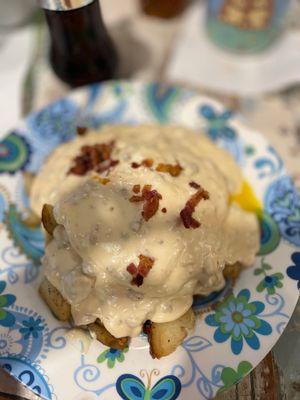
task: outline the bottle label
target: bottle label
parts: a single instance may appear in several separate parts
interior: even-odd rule
[[[45,9],[60,11],[65,11],[80,8],[87,5],[91,3],[96,0],[38,0],[39,6]]]

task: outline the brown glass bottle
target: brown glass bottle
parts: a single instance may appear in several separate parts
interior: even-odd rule
[[[186,4],[186,0],[140,0],[143,11],[148,15],[163,18],[172,18],[180,14],[183,10]]]
[[[70,8],[57,10],[44,8],[46,18],[49,28],[51,38],[50,57],[50,61],[53,69],[59,78],[71,86],[76,87],[91,83],[110,79],[115,76],[117,65],[117,55],[113,44],[104,25],[98,0],[93,0],[88,4],[78,8]]]

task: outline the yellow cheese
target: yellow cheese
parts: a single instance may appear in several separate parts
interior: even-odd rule
[[[249,183],[246,181],[244,181],[242,186],[242,190],[237,194],[232,194],[230,197],[230,203],[235,203],[239,205],[243,210],[256,213],[258,217],[261,217],[263,207],[261,202],[257,197]]]

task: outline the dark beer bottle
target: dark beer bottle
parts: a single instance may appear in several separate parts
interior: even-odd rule
[[[115,76],[117,65],[117,55],[113,44],[108,34],[102,18],[100,6],[98,0],[39,0],[40,5],[44,10],[50,33],[51,40],[50,55],[50,62],[56,75],[62,80],[71,86],[76,87],[99,81],[108,80]]]
[[[142,10],[148,15],[157,17],[162,18],[172,18],[177,16],[183,11],[186,4],[186,0],[140,0],[141,2]]]

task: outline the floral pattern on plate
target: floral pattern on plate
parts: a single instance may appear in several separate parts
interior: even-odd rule
[[[236,296],[232,295],[225,299],[225,301],[218,305],[214,314],[209,314],[205,320],[208,325],[217,328],[214,334],[214,340],[219,343],[222,343],[231,338],[231,349],[234,354],[240,354],[243,348],[244,340],[251,348],[256,350],[260,348],[260,343],[257,334],[264,335],[270,335],[272,332],[272,328],[270,324],[259,317],[265,307],[263,303],[259,301],[250,302],[250,291],[247,289],[243,289]]]
[[[45,399],[106,398],[131,400],[147,398],[160,399],[211,399],[234,384],[259,363],[279,337],[290,318],[297,301],[300,278],[299,235],[300,230],[299,197],[276,152],[263,137],[245,127],[233,113],[214,101],[178,87],[155,84],[117,81],[83,88],[29,116],[0,143],[0,273],[0,365],[25,385]],[[68,324],[57,321],[38,295],[38,288],[41,276],[40,259],[43,253],[44,239],[39,225],[32,225],[28,199],[24,189],[26,185],[24,173],[36,173],[52,150],[61,143],[72,139],[76,134],[76,126],[99,127],[106,123],[150,123],[181,124],[202,131],[231,153],[239,164],[263,205],[261,217],[261,247],[254,266],[244,271],[233,287],[229,279],[224,289],[205,298],[197,297],[194,302],[194,308],[205,315],[197,319],[196,328],[173,354],[161,360],[153,360],[150,355],[147,340],[143,337],[133,339],[128,349],[121,351],[109,349],[83,334],[75,334]]]

